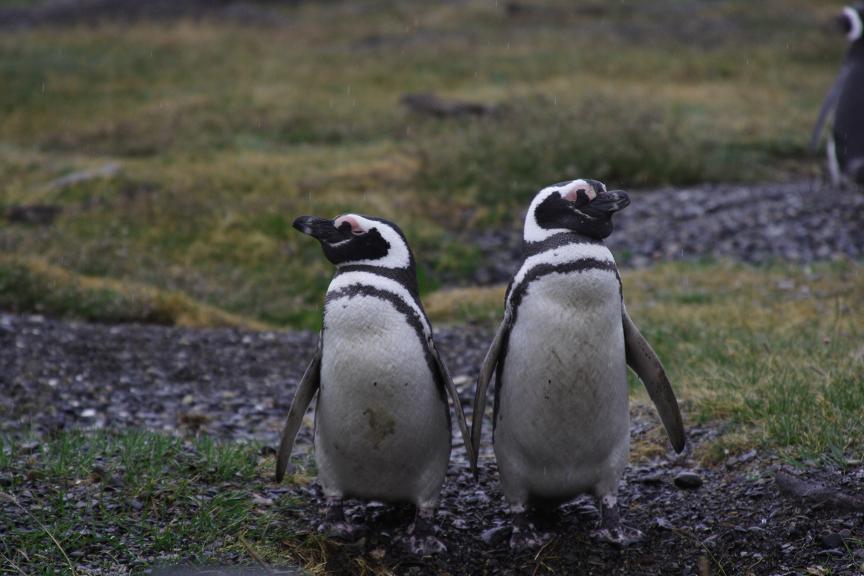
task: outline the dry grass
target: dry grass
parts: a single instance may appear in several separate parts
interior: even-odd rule
[[[241,317],[195,301],[180,293],[166,291],[134,283],[78,275],[34,258],[0,257],[0,308],[11,311],[32,312],[98,322],[135,322],[165,324],[187,327],[230,327],[260,330],[269,328],[265,323]]]

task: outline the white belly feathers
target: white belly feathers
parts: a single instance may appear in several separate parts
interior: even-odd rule
[[[516,279],[530,282],[527,286],[514,284],[512,293],[518,301],[501,375],[495,433],[495,448],[505,490],[527,490],[527,497],[567,498],[591,488],[625,463],[629,440],[628,392],[625,360],[620,287],[611,255],[603,245],[570,245],[555,250],[561,255],[538,254],[534,266],[552,263],[565,271],[533,276],[529,258]],[[578,254],[589,258],[573,258]]]
[[[345,292],[345,287],[354,288],[338,276],[328,294],[332,295],[343,289],[342,296],[328,299],[325,309],[320,391],[316,416],[316,457],[324,491],[359,497],[413,500],[416,494],[437,494],[446,471],[450,448],[447,405],[426,360],[423,330],[416,317],[411,323],[405,313],[405,304],[391,300],[393,292],[362,292],[362,285],[356,284],[357,290]],[[390,287],[387,279],[376,276],[374,288]]]

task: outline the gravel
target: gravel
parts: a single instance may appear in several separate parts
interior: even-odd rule
[[[621,551],[596,542],[591,535],[600,517],[590,498],[577,499],[541,525],[552,537],[543,550],[514,554],[508,548],[509,524],[490,444],[491,426],[487,425],[479,481],[472,480],[461,443],[457,439],[438,517],[448,554],[422,561],[409,556],[395,541],[411,520],[411,508],[353,502],[347,513],[366,525],[366,537],[353,546],[329,546],[331,573],[351,573],[357,557],[403,574],[470,573],[522,574],[546,567],[559,573],[602,574],[652,574],[743,573],[786,574],[818,569],[840,574],[859,572],[864,558],[862,547],[837,548],[838,541],[859,542],[864,531],[864,513],[839,513],[780,496],[771,474],[780,465],[767,454],[751,452],[710,468],[700,468],[691,455],[719,432],[711,427],[689,427],[690,452],[634,462],[628,469],[620,495],[626,523],[645,532],[646,541]],[[143,427],[184,435],[205,432],[224,439],[256,439],[274,447],[294,388],[315,345],[315,334],[300,332],[245,332],[231,329],[199,330],[132,325],[110,326],[61,322],[38,317],[0,316],[0,432],[15,435],[31,430],[42,436],[73,427]],[[469,406],[470,386],[490,334],[474,327],[440,331],[437,340]],[[279,502],[286,490],[296,493],[300,504],[283,512],[285,525],[299,532],[312,532],[318,523],[323,500],[319,487],[280,486],[267,479],[261,502]],[[862,493],[864,466],[844,470],[813,469],[804,476],[856,494]],[[658,423],[651,409],[633,406],[633,439],[649,434]],[[698,469],[699,490],[678,490],[675,480]],[[311,449],[311,431],[302,429],[297,452]],[[216,556],[212,561],[230,563],[229,559]]]
[[[829,188],[816,181],[805,180],[798,182],[751,185],[724,184],[630,192],[631,204],[614,217],[615,231],[606,241],[621,267],[640,267],[665,260],[697,260],[707,258],[726,258],[753,263],[765,263],[780,260],[801,263],[847,258],[860,259],[864,256],[864,192]],[[511,228],[488,231],[466,240],[475,243],[483,253],[482,264],[472,279],[481,285],[508,282],[521,261],[521,229]]]

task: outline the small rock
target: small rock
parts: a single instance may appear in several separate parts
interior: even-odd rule
[[[656,526],[662,529],[667,530],[673,530],[675,527],[669,520],[664,517],[656,517],[655,522]]]
[[[12,485],[13,479],[11,475],[12,474],[3,473],[1,474],[0,475],[0,486],[4,487],[8,487]]]
[[[825,549],[830,549],[839,548],[843,547],[844,541],[842,534],[832,533],[821,535],[820,540]]]
[[[636,479],[636,481],[645,484],[654,485],[658,485],[663,483],[664,476],[663,473],[657,472],[659,473],[652,473],[641,476]]]
[[[495,546],[506,540],[512,531],[512,527],[508,525],[501,525],[488,529],[481,534],[481,539],[486,545]]]
[[[19,445],[18,450],[21,454],[32,454],[38,451],[40,446],[39,442],[35,441],[28,441],[30,442],[25,442]]]
[[[465,520],[460,518],[456,518],[451,522],[451,526],[455,529],[460,530],[464,530],[468,529],[468,525]]]
[[[696,473],[689,471],[678,473],[674,480],[674,484],[681,489],[697,489],[702,486],[703,482],[702,478]]]
[[[91,470],[91,480],[94,482],[100,482],[108,477],[107,470],[106,472],[105,468],[99,465],[94,465]]]

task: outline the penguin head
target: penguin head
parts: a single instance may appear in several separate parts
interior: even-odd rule
[[[850,43],[857,43],[864,35],[864,3],[860,3],[853,6],[848,6],[837,16],[836,21],[840,28],[846,36]]]
[[[352,214],[345,214],[332,220],[311,216],[301,216],[294,220],[293,227],[301,232],[317,239],[320,243],[327,259],[336,266],[351,265],[368,265],[382,268],[397,269],[411,269],[414,265],[413,257],[403,233],[394,223],[385,220]]]
[[[600,240],[610,235],[613,228],[611,218],[615,212],[627,206],[630,202],[629,196],[623,191],[607,191],[604,184],[595,180],[580,179],[553,185],[543,189],[534,198],[525,217],[524,239],[526,243],[539,242],[559,233],[572,232],[594,239]]]

